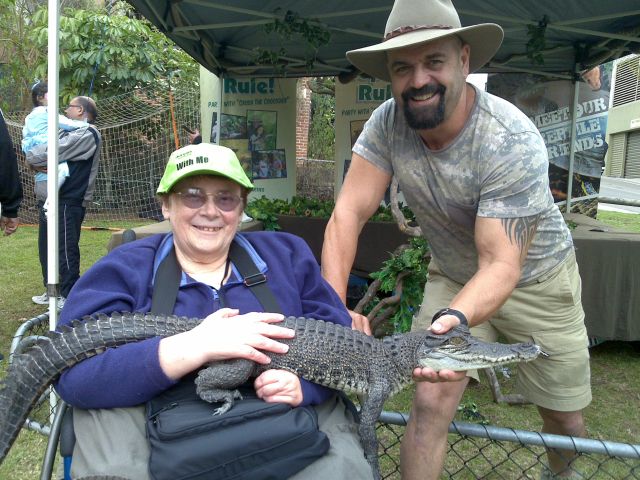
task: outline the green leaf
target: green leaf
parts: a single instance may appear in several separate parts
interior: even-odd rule
[[[87,91],[95,66],[99,66],[92,95],[100,97],[121,94],[135,86],[144,87],[161,87],[173,70],[180,70],[182,79],[196,85],[199,80],[199,65],[146,21],[126,16],[133,11],[125,2],[116,1],[108,12],[105,7],[96,7],[91,4],[85,9],[62,9],[60,21],[60,92],[76,92]],[[24,49],[24,54],[9,59],[8,71],[16,72],[12,83],[21,96],[25,96],[23,79],[45,78],[47,70],[47,8],[42,6],[33,13],[25,11],[21,24],[11,23],[12,32],[8,32],[8,36],[16,37],[16,43]],[[0,11],[0,27],[4,27],[3,17]]]

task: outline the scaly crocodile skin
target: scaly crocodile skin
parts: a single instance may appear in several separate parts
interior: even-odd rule
[[[366,458],[372,467],[374,478],[380,478],[377,457],[377,443],[375,423],[387,398],[412,381],[412,370],[420,365],[451,369],[480,368],[535,359],[541,351],[534,344],[487,344],[472,337],[466,327],[456,327],[442,336],[420,331],[377,339],[333,323],[299,317],[288,317],[280,324],[296,331],[295,338],[281,341],[290,345],[287,355],[268,353],[272,361],[266,366],[241,359],[213,363],[201,370],[196,380],[198,394],[207,401],[224,401],[221,413],[232,407],[233,395],[219,385],[237,386],[267,369],[286,369],[312,382],[364,397],[359,431]],[[29,412],[45,389],[66,369],[85,359],[99,354],[108,348],[157,336],[169,336],[192,329],[200,323],[201,319],[134,313],[116,313],[110,316],[103,315],[74,322],[73,327],[51,333],[24,353],[15,356],[6,377],[0,385],[0,463],[6,456]]]

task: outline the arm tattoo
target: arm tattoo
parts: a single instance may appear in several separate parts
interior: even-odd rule
[[[520,218],[507,218],[501,219],[502,225],[508,237],[511,244],[517,245],[521,253],[525,252],[533,238],[536,230],[539,219],[538,215]]]

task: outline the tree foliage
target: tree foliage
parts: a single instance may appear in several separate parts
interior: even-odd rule
[[[424,237],[411,238],[407,248],[398,249],[391,257],[383,263],[383,267],[378,271],[371,274],[371,278],[378,282],[375,298],[368,304],[364,311],[368,314],[386,297],[393,294],[398,288],[398,280],[402,280],[401,286],[402,291],[397,301],[387,307],[389,312],[382,311],[378,313],[392,326],[394,332],[406,332],[410,330],[413,318],[417,313],[423,298],[424,289],[427,279],[427,270],[430,259],[430,251],[428,243]]]
[[[32,83],[34,68],[41,54],[33,44],[27,40],[31,24],[30,20],[39,7],[37,3],[26,0],[0,0],[0,107],[9,110],[24,110],[31,106],[29,90]]]
[[[303,18],[297,12],[289,10],[283,13],[282,9],[279,7],[274,10],[275,19],[271,23],[264,24],[264,31],[268,34],[274,33],[281,42],[288,41],[295,39],[305,46],[307,51],[304,56],[305,69],[312,69],[316,59],[318,49],[330,42],[331,32],[328,28],[316,20]],[[254,62],[258,64],[272,65],[278,71],[284,72],[284,68],[289,62],[285,48],[282,43],[279,49],[266,49],[259,46],[254,48]]]
[[[334,127],[335,119],[335,78],[324,77],[315,79],[309,84],[312,92],[311,99],[311,115],[309,131],[308,152],[308,157],[316,159],[326,159],[333,160],[335,153],[335,131]]]
[[[166,87],[168,79],[194,81],[198,76],[198,65],[166,37],[146,22],[130,17],[131,8],[122,3],[117,6],[117,14],[110,14],[103,10],[98,11],[70,9],[60,18],[60,91],[64,102],[79,93],[88,92],[93,79],[93,97],[110,96],[158,83]],[[46,10],[41,8],[34,18],[33,40],[36,45],[45,46],[47,39]],[[46,74],[46,64],[39,64],[34,73],[41,78]]]
[[[277,215],[289,215],[328,219],[331,215],[335,206],[334,200],[323,200],[306,196],[293,196],[290,200],[280,199],[272,199],[262,196],[263,197],[251,199],[245,210],[250,217],[263,221],[265,230],[279,230],[280,228],[277,222]],[[392,214],[390,207],[381,204],[374,214],[370,217],[370,221],[382,222],[387,221],[395,221]],[[414,218],[413,212],[404,205],[401,209],[406,218],[413,220]]]
[[[79,5],[77,0],[72,7],[61,8],[59,35],[60,49],[60,70],[59,75],[61,102],[68,102],[73,96],[90,93],[94,98],[117,95],[139,87],[155,86],[168,89],[168,81],[198,82],[198,64],[145,20],[136,18],[131,7],[123,2],[115,2],[106,9]],[[4,80],[15,79],[19,88],[27,90],[36,79],[47,78],[47,9],[45,4],[36,5],[22,0],[0,0],[21,8],[17,11],[12,35],[15,39],[8,48],[17,55],[10,55],[10,65]],[[0,23],[3,27],[9,23],[9,9],[0,10]]]

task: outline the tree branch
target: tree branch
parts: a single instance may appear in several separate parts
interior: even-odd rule
[[[396,176],[393,176],[390,188],[390,208],[393,216],[396,221],[401,232],[413,237],[420,237],[422,234],[420,227],[416,227],[410,226],[399,206],[398,197],[398,186],[399,184]]]
[[[411,273],[408,271],[403,271],[398,274],[394,290],[395,294],[381,300],[371,311],[368,316],[370,323],[372,332],[376,332],[380,326],[384,324],[397,309],[402,296],[403,286],[403,278]],[[378,314],[383,308],[387,308],[382,313]]]

